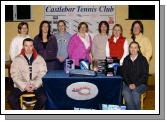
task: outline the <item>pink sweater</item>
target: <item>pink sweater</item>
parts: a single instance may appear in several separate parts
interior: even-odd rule
[[[67,48],[68,52],[68,55],[70,59],[74,59],[75,61],[75,65],[78,66],[79,66],[79,60],[82,59],[87,59],[90,63],[90,54],[92,46],[92,40],[89,34],[90,41],[90,45],[88,49],[86,49],[84,44],[80,38],[77,34],[77,33],[75,34],[71,37],[69,42],[68,45],[68,50]]]

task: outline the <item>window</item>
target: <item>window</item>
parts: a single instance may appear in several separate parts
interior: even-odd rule
[[[32,19],[31,16],[31,6],[29,5],[5,5],[5,20],[8,21],[20,21],[31,20]]]
[[[13,6],[11,5],[5,5],[5,20],[8,21],[13,20]]]
[[[127,19],[135,19],[150,20],[155,20],[155,5],[129,5],[129,18]]]

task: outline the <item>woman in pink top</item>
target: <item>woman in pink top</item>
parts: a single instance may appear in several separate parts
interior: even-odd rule
[[[74,34],[70,39],[69,43],[68,44],[68,55],[70,59],[74,59],[76,68],[79,68],[79,62],[81,59],[88,60],[90,64],[91,60],[90,53],[91,52],[92,42],[91,36],[88,33],[88,27],[87,23],[83,22],[81,22],[78,27],[78,33]]]

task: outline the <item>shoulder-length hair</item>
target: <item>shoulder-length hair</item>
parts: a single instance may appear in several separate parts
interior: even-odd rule
[[[133,31],[135,24],[139,24],[141,30],[140,31],[143,35],[144,31],[144,28],[142,22],[138,20],[137,20],[133,22],[131,28],[131,36],[132,34],[131,38],[134,39],[135,37],[134,38],[135,34],[134,36]]]
[[[121,31],[121,34],[119,35],[123,36],[123,29],[121,25],[119,24],[115,24],[112,29],[112,31],[116,28],[114,27],[119,27]],[[112,35],[114,35],[113,32]]]
[[[47,37],[48,39],[51,35],[51,27],[49,22],[47,21],[43,21],[40,23],[39,32],[39,36],[42,40],[42,28],[43,24],[46,24],[44,23],[48,24],[48,30]]]
[[[66,26],[67,28],[65,21],[66,20],[59,20],[57,23],[57,28],[61,22],[62,23],[63,23],[65,27],[65,32],[66,30]]]
[[[20,22],[18,25],[18,31],[19,35],[21,32],[20,31],[24,25],[26,25],[28,30],[27,33],[27,35],[29,30],[28,23],[26,22]]]
[[[84,25],[85,25],[87,30],[85,31],[88,32],[89,28],[88,29],[88,24],[85,22],[80,22],[78,26],[78,32],[83,24]]]
[[[99,23],[98,30],[100,34],[101,32],[101,27],[103,23],[107,28],[107,31],[106,32],[108,36],[109,32],[109,25],[107,21],[102,21]]]
[[[130,53],[130,48],[132,44],[137,44],[138,48],[139,49],[138,54],[142,54],[142,52],[141,52],[139,43],[135,41],[132,41],[129,45],[129,55]]]

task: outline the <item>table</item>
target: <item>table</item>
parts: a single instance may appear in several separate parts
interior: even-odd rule
[[[74,107],[83,108],[101,109],[101,104],[114,104],[118,105],[121,104],[121,95],[122,81],[122,77],[120,76],[108,77],[103,74],[99,74],[95,77],[80,77],[76,76],[70,77],[64,71],[58,70],[60,71],[48,71],[46,75],[43,78],[43,86],[46,94],[48,98],[45,107],[45,109],[51,110],[54,109],[58,109],[62,110],[67,109],[73,109]]]

